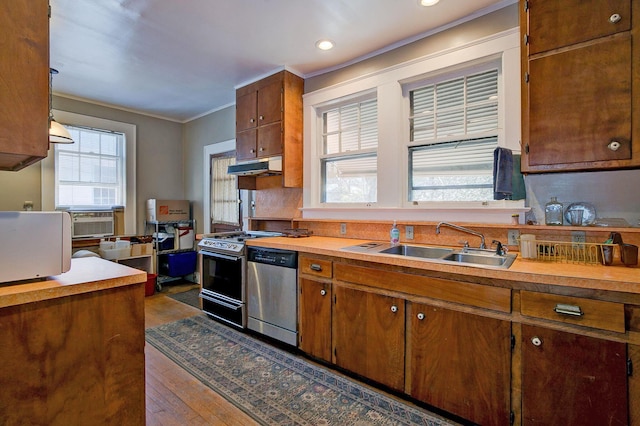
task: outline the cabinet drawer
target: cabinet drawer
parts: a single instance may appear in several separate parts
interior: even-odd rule
[[[625,332],[624,304],[602,301],[567,296],[521,291],[521,311],[523,315],[566,323],[623,333]]]
[[[332,277],[332,261],[328,260],[300,256],[299,261],[299,272],[319,277],[330,278]]]

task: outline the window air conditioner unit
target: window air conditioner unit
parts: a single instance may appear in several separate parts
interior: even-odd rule
[[[72,237],[75,238],[88,238],[87,237],[98,238],[110,236],[114,236],[114,214],[112,210],[104,211],[70,211],[72,227]]]

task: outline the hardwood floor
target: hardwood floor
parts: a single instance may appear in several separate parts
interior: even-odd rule
[[[146,343],[145,348],[146,374],[146,425],[151,426],[155,425],[170,426],[197,425],[246,426],[259,424],[177,365],[152,346]],[[186,304],[171,299],[167,294],[183,291],[198,285],[188,284],[179,284],[164,287],[163,292],[145,298],[145,327],[152,327],[195,315],[203,315],[201,311]]]

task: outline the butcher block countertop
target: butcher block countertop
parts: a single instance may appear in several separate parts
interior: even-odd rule
[[[94,257],[72,259],[71,268],[68,272],[42,280],[35,280],[0,284],[0,308],[91,292],[119,287],[143,282],[147,280],[146,272],[110,261]]]
[[[431,261],[393,255],[360,253],[341,250],[342,248],[372,241],[368,240],[328,237],[312,236],[304,238],[272,237],[248,240],[247,245],[251,246],[292,250],[302,253],[331,256],[340,258],[364,261],[457,275],[464,280],[464,276],[515,282],[520,282],[595,290],[612,291],[640,295],[640,268],[626,267],[622,264],[610,266],[547,262],[523,259],[519,255],[509,269],[489,268],[482,268],[430,262]]]

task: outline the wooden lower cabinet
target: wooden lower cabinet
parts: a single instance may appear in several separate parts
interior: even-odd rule
[[[0,423],[4,425],[141,425],[145,424],[144,283],[15,306],[0,309],[0,381],[3,389],[0,393]]]
[[[511,343],[511,322],[428,305],[408,302],[407,335],[407,364],[406,369],[407,393],[417,399],[476,423],[484,425],[510,425]]]
[[[405,321],[405,299],[334,284],[334,300],[332,328],[333,334],[334,364],[398,391],[404,391]]]
[[[332,291],[330,282],[323,282],[301,277],[299,280],[300,294],[299,301],[299,346],[302,351],[313,357],[318,358],[327,362],[331,362],[332,358],[331,353],[331,325]]]
[[[640,375],[628,374],[640,364],[640,346],[631,343],[640,329],[640,309],[616,300],[562,295],[551,293],[509,289],[448,280],[348,263],[328,258],[317,259],[301,256],[299,265],[300,299],[300,349],[306,353],[476,424],[487,425],[544,425],[640,425]],[[556,309],[563,306],[578,306],[583,315],[576,317],[564,315]]]
[[[627,348],[625,343],[611,341],[530,325],[522,325],[522,425],[629,425],[628,410],[627,361]]]

